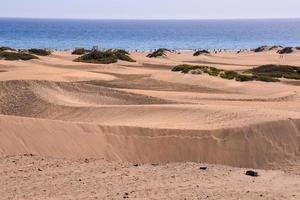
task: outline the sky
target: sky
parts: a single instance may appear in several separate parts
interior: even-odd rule
[[[300,0],[6,0],[1,2],[0,13],[0,17],[14,17],[37,18],[64,18],[87,19],[237,19],[260,18],[300,18]]]

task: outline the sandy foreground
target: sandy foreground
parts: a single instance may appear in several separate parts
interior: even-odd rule
[[[193,57],[191,52],[184,52],[180,54],[169,54],[167,58],[146,58],[146,53],[133,53],[131,56],[138,61],[134,63],[123,62],[107,65],[76,63],[71,61],[76,57],[67,52],[55,52],[50,56],[30,61],[0,61],[0,199],[143,199],[300,199],[300,81],[283,80],[279,83],[251,82],[238,82],[205,75],[196,75],[171,72],[172,67],[178,64],[202,64],[235,71],[248,69],[264,64],[286,64],[300,66],[300,53],[298,52],[280,58],[274,51],[260,53],[244,52],[239,54],[231,52],[220,53],[215,55]],[[253,178],[245,175],[245,170],[255,168],[261,176]],[[208,170],[200,170],[200,166],[207,166]]]

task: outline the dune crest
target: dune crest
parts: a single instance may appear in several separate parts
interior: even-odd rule
[[[188,130],[156,129],[135,127],[119,126],[108,126],[93,124],[57,121],[28,118],[12,117],[0,116],[1,133],[0,138],[0,151],[2,155],[31,154],[42,156],[61,158],[103,158],[112,161],[123,161],[137,163],[195,162],[204,162],[229,165],[239,167],[246,167],[263,168],[274,162],[291,161],[297,159],[300,154],[300,119],[269,122],[247,126],[240,128],[233,128],[214,130]]]

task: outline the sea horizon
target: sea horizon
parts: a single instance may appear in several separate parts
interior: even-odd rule
[[[45,48],[53,50],[69,50],[80,47],[89,48],[96,46],[107,49],[112,48],[119,48],[129,50],[151,50],[161,48],[166,48],[178,50],[209,49],[228,49],[232,50],[243,49],[249,49],[264,45],[300,46],[300,18],[240,19],[73,19],[67,18],[63,19],[55,18],[15,18],[0,17],[0,45],[22,49],[31,48]]]

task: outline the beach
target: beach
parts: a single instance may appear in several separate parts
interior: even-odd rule
[[[168,52],[165,57],[153,58],[146,57],[149,52],[134,52],[129,55],[137,62],[120,61],[110,64],[100,64],[73,62],[79,56],[67,51],[54,51],[50,56],[41,56],[37,59],[25,61],[14,61],[0,60],[0,199],[56,199],[121,199],[125,198],[142,199],[300,199],[300,81],[282,78],[279,82],[250,81],[240,82],[206,74],[181,73],[172,71],[175,66],[183,64],[208,66],[230,71],[241,72],[259,66],[269,64],[300,66],[300,50],[281,56],[274,50],[256,53],[252,51],[227,51],[194,56],[192,51]],[[259,177],[249,177],[244,174],[250,168],[258,171]],[[204,165],[207,169],[201,170]]]

